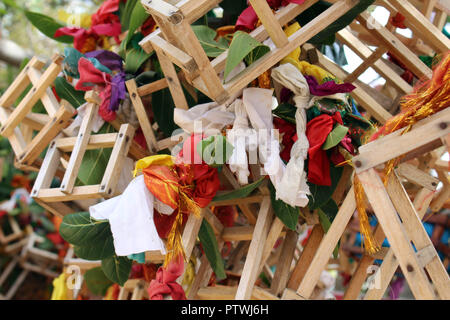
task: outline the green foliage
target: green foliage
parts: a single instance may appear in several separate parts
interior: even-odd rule
[[[295,124],[296,124],[295,115],[297,108],[293,105],[287,103],[283,103],[279,105],[272,111],[273,114],[290,123]]]
[[[101,267],[98,267],[87,270],[84,275],[84,279],[86,282],[87,287],[94,295],[103,296],[106,294],[107,290],[113,283],[112,281],[107,278],[103,271]]]
[[[127,51],[125,61],[125,72],[126,72],[130,74],[135,74],[139,69],[142,65],[142,64],[148,60],[153,53],[149,54],[148,54],[141,48],[132,48]]]
[[[234,148],[227,140],[224,136],[220,135],[216,135],[203,139],[197,146],[197,152],[207,164],[213,167],[219,167],[226,163],[231,156]]]
[[[330,199],[327,203],[317,210],[317,211],[321,225],[325,233],[328,232],[329,229],[333,221],[336,216],[339,209],[337,205],[334,201],[335,200]],[[339,242],[333,252],[333,255],[336,259],[338,255],[339,246]]]
[[[253,191],[261,185],[265,178],[266,177],[263,177],[258,180],[239,189],[234,190],[229,192],[223,193],[215,196],[212,201],[221,201],[228,200],[237,199],[249,196]]]
[[[344,138],[348,131],[348,128],[342,125],[338,124],[337,124],[327,137],[327,138],[322,147],[323,150],[328,150],[334,147],[339,144],[342,139]]]
[[[66,100],[75,108],[79,107],[80,106],[86,102],[84,98],[84,92],[75,90],[75,88],[64,79],[66,78],[61,77],[57,77],[54,82],[55,90],[57,94],[61,99],[65,99]]]
[[[269,47],[264,45],[250,36],[250,35],[242,31],[238,31],[233,35],[233,39],[230,45],[226,62],[224,74],[224,79],[226,79],[232,70],[236,67],[245,59],[248,65],[252,63],[270,51]]]
[[[211,266],[216,276],[217,280],[221,280],[226,278],[224,263],[220,252],[218,246],[217,240],[213,230],[209,223],[204,219],[203,220],[199,232],[198,236],[202,245],[202,247]]]
[[[279,199],[276,199],[276,191],[272,183],[269,183],[269,187],[272,207],[276,216],[284,223],[286,227],[294,231],[296,230],[296,226],[298,221],[298,218],[300,213],[298,207],[293,207],[287,204],[283,201]]]
[[[104,148],[100,149],[95,149],[86,151],[81,164],[78,176],[79,183],[83,185],[93,185],[101,183],[102,179],[112,152],[112,148]],[[105,123],[103,127],[99,131],[99,133],[112,133],[116,131],[109,123]]]
[[[110,280],[122,286],[128,280],[132,265],[132,261],[126,257],[119,257],[114,255],[110,257],[102,260],[101,267],[106,277]]]
[[[228,49],[228,43],[226,39],[221,37],[218,41],[214,41],[217,35],[216,31],[204,25],[191,26],[194,32],[206,53],[208,57],[212,57],[215,58]]]
[[[26,11],[25,10],[25,14],[29,21],[40,31],[48,37],[62,43],[67,43],[71,44],[73,41],[73,36],[68,36],[54,37],[55,32],[60,28],[64,27],[64,25],[58,22],[52,18],[48,16],[36,12]]]
[[[336,167],[332,164],[330,164],[330,168],[331,186],[322,186],[313,184],[308,182],[311,194],[312,195],[308,196],[309,200],[308,206],[312,211],[322,206],[328,202],[337,186],[343,171],[343,167]]]

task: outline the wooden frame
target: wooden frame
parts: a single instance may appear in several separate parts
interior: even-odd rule
[[[149,84],[138,87],[134,79],[129,80],[125,83],[133,106],[146,141],[148,149],[151,153],[154,153],[174,146],[183,140],[185,134],[180,134],[176,136],[163,139],[158,141],[155,132],[154,128],[156,124],[152,125],[149,120],[146,110],[142,101],[142,97],[146,96],[152,93],[167,87],[167,80],[165,79],[158,80]]]
[[[5,295],[0,294],[0,300],[8,300],[12,299],[21,285],[23,283],[29,272],[29,270],[22,270],[22,271],[19,275],[6,293]],[[14,269],[16,267],[20,267],[19,262],[19,257],[15,256],[9,263],[3,271],[0,276],[0,288],[3,284],[8,278],[11,273]]]
[[[21,229],[15,218],[7,214],[7,219],[10,226],[12,230],[12,233],[5,235],[4,230],[3,230],[0,225],[0,245],[6,247],[13,242],[18,240],[26,235],[26,231]]]
[[[434,141],[438,141],[442,145],[441,137],[446,137],[450,131],[447,125],[450,121],[450,110],[446,109],[417,123],[410,132],[402,135],[399,130],[366,145],[360,148],[360,154],[353,159],[357,174],[362,184],[380,226],[375,233],[375,237],[380,243],[386,235],[391,247],[385,257],[382,277],[387,277],[382,281],[383,286],[387,286],[398,264],[406,278],[415,297],[419,299],[435,299],[436,295],[429,282],[424,270],[426,269],[441,300],[450,298],[450,280],[421,222],[421,217],[410,200],[396,173],[391,176],[385,188],[374,167],[396,157],[404,155],[403,159],[409,159],[411,155],[418,156],[417,148],[426,152],[436,148]],[[308,299],[312,293],[315,285],[331,254],[356,208],[355,199],[352,186],[340,208],[330,228],[323,238],[297,289],[297,294],[304,298]],[[369,293],[367,298],[374,297],[381,298],[379,293]],[[376,155],[378,160],[367,162]],[[396,152],[390,152],[395,147],[401,149]],[[417,253],[413,249],[410,241],[414,243]],[[425,192],[419,196],[424,200]],[[358,267],[363,271],[363,263]],[[381,148],[384,152],[375,152]],[[397,262],[391,259],[395,256]],[[362,272],[355,272],[361,276]]]
[[[62,264],[57,254],[44,250],[35,247],[36,243],[43,241],[42,237],[34,233],[31,233],[28,239],[28,242],[23,248],[20,255],[20,264],[23,269],[41,274],[48,277],[55,278],[59,277],[59,272],[52,271],[51,269],[55,267],[61,269],[62,269]]]
[[[86,98],[89,103],[87,111],[82,123],[77,137],[59,138],[53,140],[49,147],[31,194],[33,198],[41,202],[59,202],[75,200],[91,199],[114,196],[123,164],[132,144],[135,129],[132,125],[126,124],[121,125],[118,133],[101,134],[91,135],[92,120],[98,109],[99,101],[96,95],[91,92],[87,92]],[[91,149],[110,148],[113,147],[110,158],[101,183],[97,185],[81,186],[74,186],[75,182],[85,151]],[[58,167],[64,152],[72,152],[67,164],[65,173],[59,188],[50,188],[53,177]]]
[[[143,5],[159,25],[160,29],[154,32],[141,41],[140,45],[148,52],[155,50],[167,79],[169,87],[177,107],[187,109],[187,104],[175,71],[173,64],[178,65],[185,73],[187,81],[203,93],[219,103],[223,103],[232,98],[242,89],[261,74],[273,66],[294,49],[302,44],[341,16],[357,3],[352,0],[343,0],[338,2],[288,38],[282,30],[282,26],[294,18],[317,1],[308,1],[301,5],[290,4],[282,8],[274,15],[265,0],[252,0],[251,2],[263,25],[255,29],[250,35],[260,42],[270,37],[277,47],[247,68],[239,75],[223,85],[218,75],[224,69],[227,53],[225,52],[210,62],[190,26],[191,23],[211,9],[211,5],[215,5],[217,1],[171,1],[171,3],[161,0],[152,1],[142,0]]]
[[[75,110],[68,102],[63,100],[60,105],[56,99],[50,87],[58,75],[62,70],[61,64],[63,58],[58,55],[54,56],[50,65],[44,72],[39,71],[44,67],[45,63],[37,58],[32,58],[0,99],[0,121],[2,126],[0,134],[8,138],[19,163],[23,165],[32,165],[54,137],[62,131],[70,122]],[[39,99],[41,100],[48,114],[48,115],[31,112],[33,106]],[[32,86],[30,90],[16,107],[12,108],[13,104],[26,89],[31,82]],[[35,129],[40,132],[33,138],[32,134]]]

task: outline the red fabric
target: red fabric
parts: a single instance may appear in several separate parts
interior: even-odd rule
[[[308,153],[309,160],[308,165],[308,181],[317,185],[331,186],[330,169],[330,161],[327,156],[326,151],[322,149],[322,146],[330,132],[331,132],[335,123],[343,124],[340,113],[336,112],[333,116],[327,114],[323,114],[313,119],[307,123],[306,133],[310,146]]]
[[[405,18],[399,11],[395,16],[390,19],[390,23],[394,26],[398,28],[405,29],[406,29],[406,26],[404,24]]]
[[[111,75],[103,72],[97,69],[92,63],[92,62],[85,58],[80,58],[78,65],[78,70],[80,74],[80,78],[75,87],[76,90],[87,91],[92,90],[95,85],[105,85],[105,83],[111,82]]]
[[[54,233],[49,233],[46,235],[47,239],[48,239],[56,246],[62,244],[64,244],[65,241],[64,240],[60,235],[59,232],[52,232]]]
[[[163,300],[165,295],[170,295],[173,300],[186,300],[185,293],[181,285],[176,282],[176,279],[183,273],[184,267],[184,261],[181,255],[172,260],[166,268],[160,267],[156,274],[156,279],[151,281],[148,290],[150,300]]]
[[[290,159],[290,153],[293,145],[295,141],[294,139],[296,136],[296,127],[295,125],[284,120],[280,118],[274,117],[273,120],[274,127],[278,130],[281,135],[282,133],[282,142],[283,148],[280,153],[280,157],[287,163]]]
[[[144,23],[141,27],[141,33],[142,33],[144,37],[148,35],[153,32],[156,28],[156,23],[154,20],[152,16],[150,16]]]
[[[154,221],[159,237],[163,239],[166,239],[171,229],[176,217],[178,214],[178,210],[176,210],[170,215],[166,215],[162,214],[155,210],[154,213]],[[187,221],[187,214],[183,214],[183,227]]]
[[[244,10],[239,16],[235,26],[235,30],[239,30],[250,31],[254,30],[258,21],[258,17],[253,8],[250,6]],[[303,4],[305,0],[267,0],[268,4],[272,9],[277,10],[279,7],[288,5],[290,3]]]
[[[98,112],[101,117],[106,121],[114,121],[116,117],[116,112],[111,110],[110,109],[109,107],[110,103],[112,90],[112,86],[108,84],[100,93],[99,95],[102,101],[101,105],[99,106],[99,110]]]

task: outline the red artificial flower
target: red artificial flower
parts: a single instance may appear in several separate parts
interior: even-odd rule
[[[211,201],[214,197],[219,189],[220,183],[217,168],[210,167],[209,165],[205,164],[197,165],[193,165],[194,172],[194,176],[195,188],[193,194],[194,201],[202,208],[206,207]]]
[[[197,149],[197,144],[204,139],[203,134],[193,134],[188,138],[187,138],[183,144],[182,150],[178,154],[176,159],[176,163],[193,164],[202,164],[203,162],[202,157],[198,154]]]
[[[121,34],[121,26],[119,17],[114,12],[118,12],[120,0],[108,0],[102,4],[102,5],[91,18],[91,27],[87,29],[75,27],[62,27],[57,30],[54,35],[55,38],[66,35],[74,37],[74,47],[82,53],[90,52],[95,50],[99,41],[101,41],[101,36],[111,36],[115,37],[116,42],[120,43],[119,35]]]

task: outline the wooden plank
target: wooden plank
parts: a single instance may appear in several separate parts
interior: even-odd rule
[[[34,184],[31,194],[33,198],[37,196],[39,191],[44,188],[49,188],[57,170],[59,165],[60,159],[62,155],[61,151],[57,148],[54,140],[49,146],[45,157],[40,170]]]
[[[263,195],[256,195],[252,196],[249,196],[245,198],[233,199],[225,200],[211,201],[209,206],[219,206],[236,205],[254,203],[259,203],[263,200],[265,196]]]
[[[28,145],[23,153],[18,157],[18,162],[26,164],[31,165],[42,152],[48,145],[51,141],[63,128],[67,126],[73,115],[75,111],[71,105],[67,102],[63,101],[60,108],[54,118],[52,118],[52,121],[46,124],[44,128],[33,138],[32,142]]]
[[[386,79],[392,85],[399,90],[404,93],[411,93],[413,89],[412,87],[383,61],[379,60],[374,62],[372,66],[374,70]],[[346,29],[341,29],[336,35],[337,39],[346,45],[363,59],[367,59],[371,54],[371,50],[361,41],[348,30]]]
[[[434,120],[413,129],[405,134],[399,135],[402,130],[393,136],[395,138],[390,138],[390,134],[380,138],[380,141],[376,143],[369,143],[363,146],[359,150],[360,154],[352,159],[357,173],[364,171],[371,168],[414,150],[430,143],[437,139],[450,133],[450,126],[446,124],[450,123],[450,109],[447,108],[440,112]],[[379,152],[379,146],[382,145],[383,152]]]
[[[405,16],[405,25],[413,31],[415,35],[420,35],[421,38],[427,41],[428,44],[435,49],[438,53],[444,53],[450,50],[450,40],[438,29],[415,8],[412,4],[407,1],[403,0],[389,0],[391,4]]]
[[[440,180],[436,178],[419,169],[415,166],[411,164],[405,163],[401,163],[396,170],[399,175],[405,178],[409,181],[417,185],[428,189],[429,190],[436,190],[436,189]]]
[[[71,193],[75,184],[82,161],[85,154],[86,148],[90,139],[92,127],[94,119],[98,112],[98,104],[90,102],[86,107],[86,111],[84,115],[74,147],[63,179],[61,183],[60,190],[64,193]]]
[[[394,253],[398,260],[404,275],[407,280],[412,292],[417,299],[435,299],[435,295],[426,276],[424,271],[420,266],[419,262],[404,228],[380,178],[373,168],[358,174],[360,180],[362,184],[368,199],[376,215],[378,220],[384,231]]]
[[[135,81],[136,80],[132,79],[126,82],[126,86],[129,94],[139,122],[141,128],[145,138],[147,146],[153,152],[155,152],[157,147],[157,141],[149,120],[146,110],[139,95],[137,86]]]
[[[100,186],[100,192],[105,196],[110,197],[114,195],[124,162],[130,148],[131,143],[133,139],[135,130],[134,127],[128,124],[121,125],[121,127],[115,144],[112,151],[111,156],[109,160],[102,180]]]
[[[190,56],[175,46],[158,36],[154,36],[149,39],[153,47],[157,47],[166,54],[166,55],[171,61],[173,63],[184,70],[188,72],[194,72],[197,68],[195,60]]]
[[[209,95],[213,100],[222,101],[227,99],[228,95],[223,86],[220,79],[211,64],[209,59],[200,43],[189,24],[185,21],[183,21],[178,25],[173,25],[173,32],[179,37],[179,41],[183,43],[184,48],[189,55],[195,60],[200,77],[202,78],[209,94]]]
[[[14,131],[14,130],[23,119],[30,112],[32,108],[62,70],[59,59],[51,64],[43,74],[41,78],[38,86],[34,86],[26,95],[19,104],[13,111],[7,121],[5,122],[0,130],[0,134],[9,137]]]
[[[47,112],[50,117],[53,117],[57,112],[59,108],[59,104],[51,88],[47,88],[41,98],[42,103]],[[38,86],[43,73],[35,68],[30,68],[28,71],[28,76],[33,86]]]
[[[356,101],[359,104],[366,110],[378,121],[383,124],[393,116],[385,109],[373,98],[368,94],[361,88],[354,84],[356,87],[351,93],[351,95]],[[340,79],[344,79],[346,76],[345,72],[337,65],[333,62],[324,56],[316,50],[317,55],[319,59],[318,65],[325,69]]]
[[[86,146],[86,150],[98,149],[103,148],[112,148],[117,140],[118,133],[108,133],[110,134],[105,134],[91,135],[88,142],[88,145]],[[68,137],[64,138],[60,138],[55,140],[56,148],[64,152],[72,152],[76,143],[78,137]]]
[[[225,88],[230,95],[238,92],[261,74],[272,67],[296,48],[300,46],[340,17],[354,6],[355,6],[357,1],[353,0],[344,0],[334,4],[329,8],[289,37],[289,44],[281,48],[276,48],[259,59],[246,68],[241,74],[228,82],[224,86]]]
[[[266,263],[276,242],[282,235],[282,231],[284,227],[284,223],[277,217],[275,217],[272,223],[264,245],[264,247],[259,270],[263,269],[262,268]],[[258,274],[260,273],[259,271]]]
[[[158,57],[159,62],[167,80],[168,86],[170,91],[176,107],[187,110],[188,106],[187,102],[175,69],[172,63],[165,53],[161,50],[159,48],[155,48],[155,51]]]
[[[282,245],[282,249],[280,257],[277,264],[273,280],[272,279],[271,286],[269,292],[276,296],[282,292],[286,286],[289,279],[290,271],[298,238],[298,234],[294,231],[288,230],[285,238]]]
[[[353,186],[349,191],[328,231],[324,236],[302,280],[297,290],[298,295],[309,299],[312,294],[314,289],[320,278],[320,274],[325,268],[333,251],[337,244],[356,208]]]
[[[356,19],[365,27],[371,25],[371,29],[367,31],[378,38],[384,46],[404,63],[411,72],[415,74],[419,78],[431,79],[432,75],[432,71],[412,52],[396,37],[383,26],[376,21],[368,12],[362,12]]]
[[[179,8],[163,0],[142,0],[141,2],[144,7],[149,14],[155,15],[172,23],[180,23],[184,18]]]
[[[53,188],[49,189],[49,188],[40,189],[35,197],[45,202],[56,202],[76,200],[93,199],[102,198],[103,196],[100,192],[100,185],[92,185],[88,186],[78,186],[74,187],[72,194],[66,194],[62,193],[59,189]]]
[[[222,235],[222,239],[225,241],[238,241],[251,240],[253,235],[254,230],[254,226],[236,226],[234,227],[228,227],[224,228]]]
[[[313,259],[315,254],[319,247],[324,235],[323,229],[320,224],[316,224],[313,228],[311,233],[303,250],[292,272],[287,285],[287,288],[297,290],[305,275],[307,270]]]
[[[265,196],[261,204],[261,207],[258,216],[249,250],[247,256],[242,274],[235,297],[236,300],[246,300],[250,299],[254,284],[258,275],[256,272],[261,261],[266,238],[268,234],[271,221],[272,221],[273,211],[271,207],[270,196]]]
[[[264,26],[275,45],[279,48],[286,46],[288,43],[287,37],[278,21],[273,14],[271,9],[268,4],[266,0],[249,0],[250,5],[251,5],[258,17],[261,22]]]
[[[386,51],[386,47],[380,46],[373,52],[351,73],[345,78],[345,82],[353,82],[358,79],[359,76],[363,73],[377,61],[379,60]]]
[[[30,83],[30,79],[28,76],[28,71],[32,68],[39,70],[45,66],[45,62],[36,57],[33,57],[14,80],[10,86],[6,90],[0,98],[0,108],[8,108],[12,107],[14,103],[19,97],[23,93]],[[6,122],[6,118],[0,117],[2,125]]]

